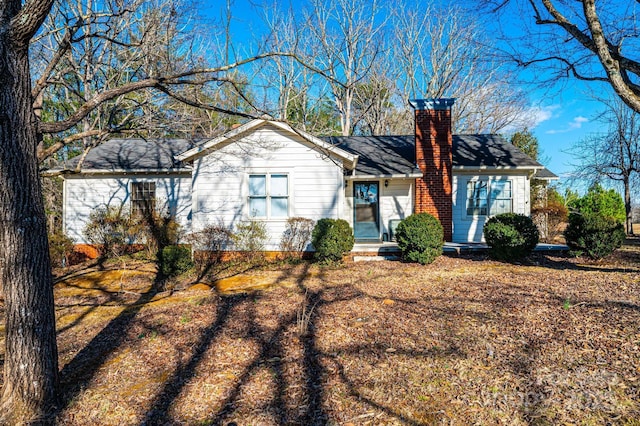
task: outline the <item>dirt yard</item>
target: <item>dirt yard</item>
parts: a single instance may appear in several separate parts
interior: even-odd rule
[[[128,264],[128,270],[81,270],[60,279],[56,286],[60,360],[64,399],[59,415],[59,425],[149,425],[164,424],[209,425],[300,425],[563,424],[640,424],[640,382],[640,246],[627,246],[605,262],[592,263],[577,259],[539,255],[520,265],[495,262],[483,257],[440,257],[432,266],[422,266],[392,262],[359,262],[332,269],[308,264],[270,266],[244,272],[228,269],[219,273],[228,277],[216,283],[189,277],[175,284],[174,291],[153,291],[154,268],[147,264]]]

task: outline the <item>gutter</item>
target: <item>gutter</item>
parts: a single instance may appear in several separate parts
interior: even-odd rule
[[[40,173],[43,177],[63,176],[61,177],[86,176],[127,175],[191,175],[193,171],[189,168],[187,169],[168,169],[158,170],[136,169],[131,170],[129,169],[117,169],[113,170],[95,169],[84,169],[78,172],[78,171],[66,169],[50,170],[46,170]]]

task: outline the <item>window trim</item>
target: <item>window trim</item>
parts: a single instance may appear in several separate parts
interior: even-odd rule
[[[247,217],[252,220],[288,220],[291,216],[291,174],[287,172],[274,172],[252,171],[247,173],[247,181],[246,185],[247,193],[246,201]],[[251,195],[251,176],[265,176],[265,194]],[[286,195],[272,195],[272,177],[286,177]],[[251,199],[265,199],[265,216],[252,216],[251,205]],[[286,210],[286,215],[282,216],[273,216],[272,209],[272,200],[284,199],[287,203]]]
[[[510,196],[508,199],[510,203],[510,207],[509,212],[514,212],[514,183],[512,179],[494,178],[487,177],[485,178],[475,178],[466,180],[465,187],[464,210],[464,217],[469,218],[488,218],[501,213],[492,213],[492,205],[494,200],[507,200],[507,198],[493,198],[492,195],[493,184],[508,183],[510,188]],[[486,183],[486,194],[485,203],[486,213],[469,213],[471,200],[469,190],[469,184]]]

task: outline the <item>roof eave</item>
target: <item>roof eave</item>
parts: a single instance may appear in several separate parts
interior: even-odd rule
[[[503,171],[514,170],[514,171],[521,170],[535,171],[545,168],[542,166],[453,166],[452,169],[456,171],[476,171],[505,170]]]
[[[41,172],[41,175],[49,177],[54,176],[61,176],[65,177],[74,176],[99,175],[178,175],[191,175],[193,169],[189,168],[182,168],[178,169],[83,169],[80,171],[66,169],[60,170],[49,170]]]
[[[424,175],[420,172],[413,172],[415,173],[397,174],[362,174],[346,175],[345,178],[347,180],[372,179],[411,179],[420,178]]]

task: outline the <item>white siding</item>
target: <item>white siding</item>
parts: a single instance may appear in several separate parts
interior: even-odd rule
[[[404,219],[413,213],[413,197],[414,179],[388,179],[388,186],[384,187],[385,179],[368,180],[369,181],[377,181],[379,184],[380,197],[379,195],[379,206],[380,234],[381,238],[386,233],[390,238],[389,224],[391,219]],[[354,181],[349,180],[344,191],[345,198],[344,209],[344,214],[343,218],[348,221],[352,229],[354,224],[353,197],[353,185]]]
[[[343,175],[341,161],[327,157],[299,136],[286,133],[273,126],[265,125],[249,135],[233,141],[225,146],[194,161],[193,184],[193,226],[195,231],[209,224],[221,225],[231,228],[240,221],[249,220],[248,201],[248,174],[287,174],[289,178],[289,217],[303,217],[315,220],[327,217],[337,218],[342,216],[343,206]],[[277,250],[286,224],[286,217],[276,219],[264,219],[270,236],[266,250]]]
[[[499,180],[508,180],[512,182],[512,212],[526,215],[530,215],[529,186],[530,182],[527,174],[503,174],[499,175],[486,173],[465,174],[461,173],[454,173],[453,178],[452,196],[453,200],[453,242],[479,242],[484,241],[483,232],[483,227],[489,216],[468,216],[466,211],[467,183],[471,180],[488,180],[489,182]]]
[[[77,243],[86,243],[83,233],[91,212],[98,208],[109,206],[129,206],[131,182],[156,182],[156,200],[167,204],[171,211],[175,212],[178,222],[188,231],[190,227],[191,209],[191,178],[187,176],[150,175],[140,176],[111,176],[97,175],[91,176],[78,175],[64,178],[64,207],[63,224],[66,234]]]

